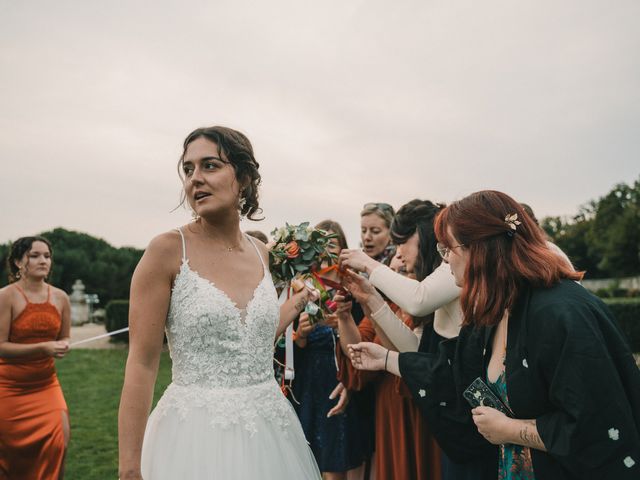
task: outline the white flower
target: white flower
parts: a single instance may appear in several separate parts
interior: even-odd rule
[[[286,236],[287,232],[288,231],[284,228],[286,227],[281,227],[276,231],[275,241],[278,242]]]
[[[614,428],[610,428],[608,431],[609,438],[612,440],[617,441],[619,438],[619,430]]]
[[[522,363],[525,368],[529,368],[528,364],[527,359],[523,359]]]
[[[626,467],[629,468],[633,467],[635,465],[635,461],[629,456],[627,456],[623,461]]]
[[[424,389],[420,389],[418,393],[420,397],[425,397],[426,395],[426,391]]]
[[[305,307],[304,311],[309,314],[309,315],[314,316],[318,313],[319,309],[318,305],[312,302],[308,302]]]

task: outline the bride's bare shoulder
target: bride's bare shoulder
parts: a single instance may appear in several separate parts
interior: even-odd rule
[[[161,269],[173,273],[179,269],[182,256],[182,243],[180,233],[176,230],[170,230],[154,237],[149,243],[140,262],[139,266],[152,265],[154,270]]]
[[[155,255],[165,255],[181,251],[181,240],[180,233],[176,230],[169,230],[171,231],[164,232],[152,238],[144,253],[149,253]]]

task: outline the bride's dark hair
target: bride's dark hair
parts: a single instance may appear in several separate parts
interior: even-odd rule
[[[183,152],[178,163],[178,170],[180,178],[184,180],[182,168],[185,153],[189,144],[199,138],[203,137],[215,143],[218,147],[218,155],[224,154],[229,163],[234,168],[236,179],[241,183],[249,182],[242,192],[246,201],[240,213],[255,221],[265,219],[254,217],[263,211],[259,206],[258,197],[258,188],[261,182],[261,177],[258,171],[259,165],[255,158],[252,146],[248,138],[242,133],[227,127],[213,126],[214,127],[199,128],[190,133],[186,138],[183,145]],[[184,205],[186,198],[184,189],[181,195],[180,205]]]

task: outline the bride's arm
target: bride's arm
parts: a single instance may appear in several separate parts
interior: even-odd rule
[[[119,472],[121,480],[141,478],[141,453],[144,434],[152,400],[162,347],[164,330],[170,299],[173,276],[177,268],[166,260],[176,256],[177,233],[171,232],[156,237],[150,244],[136,268],[132,279],[129,316],[130,338],[129,350],[119,412],[118,426],[119,432]]]
[[[280,307],[280,319],[275,338],[277,338],[285,331],[289,324],[293,322],[304,309],[308,301],[311,301],[313,295],[311,291],[305,288],[303,290],[295,294]]]

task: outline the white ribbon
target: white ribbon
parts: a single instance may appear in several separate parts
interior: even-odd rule
[[[74,342],[70,344],[70,347],[86,343],[103,338],[111,336],[128,331],[130,327],[126,327],[121,329],[110,332],[92,337]]]
[[[293,340],[293,321],[288,326],[285,332],[285,380],[293,380],[295,376],[294,365]],[[288,284],[282,291],[279,298],[280,307],[287,301],[292,289]]]

